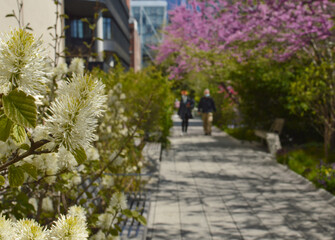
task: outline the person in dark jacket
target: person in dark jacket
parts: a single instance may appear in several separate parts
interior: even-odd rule
[[[194,107],[194,101],[190,98],[187,95],[187,91],[182,91],[181,94],[182,94],[180,102],[180,106],[178,110],[178,114],[179,116],[182,120],[182,134],[187,132],[189,119],[192,118],[193,118],[191,111]]]
[[[199,104],[198,105],[198,109],[199,115],[201,112],[203,123],[203,127],[205,135],[211,135],[211,127],[213,119],[213,112],[216,112],[216,109],[214,100],[210,97],[210,93],[209,89],[205,89],[204,94],[204,95],[200,100]]]

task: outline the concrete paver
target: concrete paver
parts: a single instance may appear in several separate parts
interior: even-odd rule
[[[160,168],[159,181],[156,190],[153,194],[150,215],[148,219],[148,240],[182,239],[241,240],[292,239],[296,240],[305,239],[318,240],[335,239],[335,199],[323,191],[316,190],[311,183],[274,161],[269,154],[260,149],[247,143],[243,143],[214,128],[212,136],[204,136],[200,119],[191,119],[188,135],[180,136],[180,120],[174,115],[174,125],[171,140],[171,148],[163,153]]]

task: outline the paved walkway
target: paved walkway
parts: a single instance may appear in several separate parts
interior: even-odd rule
[[[148,239],[156,240],[163,239],[170,240],[185,239],[192,240],[199,239],[203,240],[212,239],[220,240],[251,239],[265,240],[270,239],[300,240],[319,239],[335,239],[335,199],[324,191],[315,190],[312,184],[297,175],[286,168],[274,162],[268,154],[251,146],[241,143],[215,128],[212,136],[204,136],[202,133],[201,120],[192,120],[188,135],[180,136],[180,122],[175,115],[173,133],[171,140],[171,148],[163,153],[160,168],[159,180],[156,191],[153,195],[150,213],[148,221]]]

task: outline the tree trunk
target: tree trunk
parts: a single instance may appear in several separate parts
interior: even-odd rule
[[[325,122],[324,127],[324,152],[325,160],[328,160],[329,150],[331,139],[331,135],[332,137],[333,131],[332,129],[327,122],[326,124]]]

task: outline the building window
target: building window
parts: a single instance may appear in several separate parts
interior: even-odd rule
[[[87,23],[84,22],[79,19],[72,19],[70,22],[70,26],[71,36],[72,38],[87,39],[92,37],[92,31],[89,27]]]
[[[112,19],[110,18],[103,18],[103,38],[106,39],[112,39]]]

